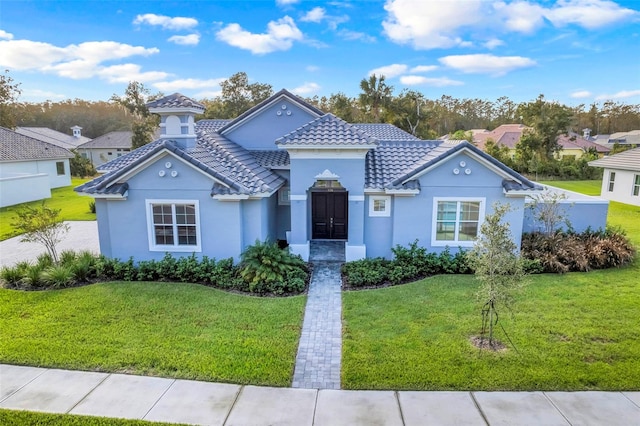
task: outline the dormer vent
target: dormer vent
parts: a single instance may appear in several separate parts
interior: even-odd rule
[[[161,131],[161,138],[166,139],[175,140],[178,144],[184,148],[191,148],[195,147],[197,137],[195,130],[195,115],[204,113],[205,107],[201,104],[179,93],[176,93],[146,104],[150,112],[160,115],[161,119],[160,127]]]

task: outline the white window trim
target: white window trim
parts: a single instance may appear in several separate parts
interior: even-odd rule
[[[387,196],[369,195],[369,217],[391,217],[391,196]],[[375,211],[374,206],[376,201],[380,201],[384,201],[385,205],[385,209],[382,211]]]
[[[607,186],[608,192],[614,192],[615,186],[616,171],[611,171],[609,172],[608,183],[608,188]]]
[[[177,199],[145,199],[147,224],[149,250],[156,252],[202,252],[202,243],[200,227],[199,202],[198,200]],[[155,233],[154,229],[152,205],[155,204],[178,204],[182,205],[187,204],[192,204],[195,206],[196,224],[196,233],[197,245],[177,245],[177,238],[174,245],[160,245],[155,243]]]
[[[482,197],[434,197],[433,200],[432,223],[431,236],[431,246],[436,247],[443,247],[447,246],[452,247],[473,247],[476,241],[444,241],[436,239],[437,231],[437,216],[438,202],[443,201],[468,202],[479,202],[480,204],[479,209],[478,232],[480,232],[480,228],[485,219],[486,198]],[[458,219],[456,216],[456,224],[458,223]]]
[[[291,203],[290,186],[286,186],[281,188],[278,190],[278,205],[290,205]]]
[[[632,188],[631,195],[635,197],[640,196],[640,183],[637,184],[636,182],[639,178],[640,180],[640,174],[635,174],[633,175],[632,184]],[[636,190],[637,188],[638,194],[635,194]]]

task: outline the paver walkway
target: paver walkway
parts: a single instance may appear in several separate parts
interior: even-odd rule
[[[322,389],[340,389],[341,353],[342,346],[341,297],[341,283],[340,268],[345,259],[344,242],[336,241],[312,241],[310,245],[310,262],[313,267],[313,274],[309,289],[303,324],[296,360],[292,387],[297,388]]]
[[[275,388],[93,372],[72,371],[0,364],[0,409],[11,409],[125,418],[180,423],[228,426],[234,425],[357,426],[485,425],[640,426],[640,392],[465,392],[363,391]]]

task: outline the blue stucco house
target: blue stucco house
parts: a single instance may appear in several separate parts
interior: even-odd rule
[[[494,202],[509,202],[513,208],[507,219],[518,244],[523,231],[534,229],[536,224],[525,218],[527,196],[541,192],[544,188],[520,175],[467,142],[423,141],[389,124],[350,124],[331,114],[327,114],[284,89],[232,120],[193,120],[205,110],[202,105],[178,93],[148,103],[149,110],[161,116],[161,138],[101,166],[102,176],[76,188],[78,192],[95,197],[101,252],[110,258],[161,259],[167,253],[238,259],[243,249],[259,240],[287,240],[291,251],[308,260],[310,240],[344,240],[346,261],[379,256],[390,258],[395,244],[406,245],[416,240],[431,251],[472,246],[485,215],[490,212]],[[607,204],[583,202],[576,212],[577,227],[604,227]]]

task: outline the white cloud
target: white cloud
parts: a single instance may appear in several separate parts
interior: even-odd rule
[[[174,92],[182,90],[203,89],[218,88],[220,87],[220,83],[226,80],[225,78],[209,79],[205,80],[191,79],[179,79],[171,81],[166,81],[153,83],[154,87],[164,92]]]
[[[14,38],[13,34],[12,34],[0,29],[0,39],[11,40]]]
[[[180,45],[196,45],[199,43],[200,39],[200,35],[198,34],[188,34],[190,35],[185,35],[183,36],[179,35],[175,35],[169,38],[168,41]]]
[[[485,47],[490,50],[494,49],[505,44],[502,40],[495,38],[494,38],[487,41],[483,44],[484,46]]]
[[[310,65],[306,67],[306,70],[310,72],[315,72],[319,70],[321,68],[319,67],[314,65]]]
[[[166,78],[168,74],[164,72],[154,71],[142,72],[140,65],[132,64],[111,65],[107,67],[103,66],[102,62],[128,58],[134,56],[149,56],[159,52],[158,48],[147,48],[140,46],[133,46],[111,41],[89,42],[61,47],[46,43],[27,40],[13,40],[9,41],[0,41],[0,51],[4,52],[0,57],[0,67],[18,70],[31,70],[52,73],[62,77],[74,79],[86,79],[94,77],[102,78],[110,82],[127,82],[133,80],[144,82]]]
[[[162,15],[150,14],[137,15],[133,22],[133,23],[138,25],[142,24],[146,24],[154,26],[160,26],[164,29],[173,30],[182,30],[194,28],[198,25],[198,21],[194,18],[182,17],[171,17]]]
[[[262,34],[254,34],[242,29],[241,25],[234,23],[230,24],[216,32],[216,37],[232,46],[251,51],[254,54],[265,54],[280,50],[287,50],[291,48],[294,41],[300,41],[304,38],[303,35],[296,25],[292,18],[286,16],[276,21],[272,21],[268,23],[267,32]]]
[[[608,100],[623,99],[633,97],[640,96],[640,90],[625,90],[612,94],[606,94],[598,95],[595,100]]]
[[[358,32],[342,29],[336,33],[343,39],[349,41],[361,41],[369,43],[372,43],[376,41],[376,38],[372,36],[362,32]]]
[[[276,4],[279,6],[286,6],[294,4],[299,3],[300,0],[276,0]]]
[[[545,12],[545,17],[551,21],[554,25],[559,27],[574,24],[581,26],[587,29],[592,29],[599,28],[634,18],[636,19],[640,18],[640,12],[630,9],[625,8],[614,2],[606,0],[559,0],[554,7]]]
[[[418,49],[446,48],[460,45],[464,41],[456,34],[459,28],[476,24],[486,17],[481,11],[482,7],[482,0],[417,1],[413,0],[387,0],[384,9],[388,12],[388,16],[383,22],[384,32],[392,41],[402,44],[409,44]]]
[[[419,73],[430,72],[438,69],[439,67],[435,65],[422,65],[420,66],[416,66],[410,69],[411,74],[412,73]]]
[[[445,77],[437,78],[428,78],[423,76],[411,75],[406,75],[401,77],[400,78],[400,82],[405,85],[411,86],[416,85],[425,85],[438,87],[453,86],[457,86],[465,84],[460,81],[450,79]]]
[[[370,70],[367,75],[371,76],[374,74],[378,76],[382,76],[383,75],[387,78],[393,78],[406,72],[409,66],[402,64],[392,64],[390,65],[384,66]]]
[[[579,99],[584,98],[588,98],[592,96],[592,94],[590,91],[584,90],[580,90],[572,93],[570,95],[571,98]]]
[[[526,1],[516,1],[512,3],[498,2],[493,5],[494,11],[504,23],[505,28],[511,31],[528,34],[533,32],[544,24],[543,15],[544,17],[544,8],[537,4],[532,4]]]
[[[306,13],[300,20],[303,22],[309,22],[320,23],[325,17],[325,9],[321,7],[315,7]]]
[[[317,83],[311,82],[305,82],[303,85],[292,89],[292,93],[299,95],[307,95],[313,93],[315,93],[319,91],[321,87]]]
[[[474,54],[470,55],[455,55],[443,57],[438,60],[445,66],[467,73],[489,74],[496,76],[500,76],[517,69],[535,66],[536,62],[529,58],[518,56],[505,56],[501,57],[488,54]]]

